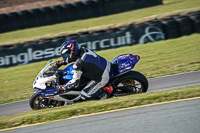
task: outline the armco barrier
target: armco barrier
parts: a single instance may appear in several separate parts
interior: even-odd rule
[[[163,25],[163,31],[165,34],[166,38],[170,39],[179,37],[180,36],[179,32],[178,25],[177,21],[173,18],[165,18],[160,20]]]
[[[112,14],[131,10],[141,8],[162,4],[162,0],[151,0],[151,2],[147,2],[147,0],[94,0],[85,0],[83,1],[69,3],[61,5],[57,5],[53,6],[40,8],[36,9],[27,10],[16,12],[9,13],[5,14],[0,14],[0,22],[1,26],[0,29],[0,33],[6,32],[14,30],[27,28],[32,27],[47,25],[63,22],[89,18]]]
[[[196,12],[189,15],[189,16],[192,21],[192,27],[194,32],[200,33],[200,12]]]
[[[192,28],[192,22],[188,16],[178,16],[174,17],[174,18],[178,24],[179,34],[181,36],[185,35],[189,35],[194,32]]]
[[[128,25],[124,26],[120,26],[113,28],[94,31],[87,31],[81,32],[74,34],[70,34],[66,36],[60,36],[52,38],[45,39],[23,43],[19,43],[14,45],[10,45],[0,46],[0,67],[5,67],[17,65],[22,65],[33,62],[54,58],[60,56],[59,48],[62,43],[67,40],[76,40],[81,47],[86,47],[92,50],[101,50],[120,47],[132,45],[140,43],[143,44],[143,43],[152,42],[165,39],[175,38],[179,37],[183,35],[188,35],[192,33],[200,31],[199,26],[200,15],[199,14],[200,12],[190,14],[164,18],[163,19],[147,21],[142,23],[136,24],[132,23]]]

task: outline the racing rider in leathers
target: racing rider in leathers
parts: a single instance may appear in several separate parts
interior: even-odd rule
[[[58,68],[69,63],[74,62],[73,68],[74,74],[72,79],[66,84],[62,86],[61,87],[61,91],[65,91],[68,89],[73,89],[79,86],[81,76],[85,76],[87,78],[91,80],[83,89],[81,92],[81,97],[83,100],[90,99],[96,96],[98,92],[105,93],[100,98],[104,99],[109,97],[113,90],[112,87],[103,87],[108,83],[110,75],[109,74],[111,70],[111,66],[109,61],[90,50],[84,47],[80,48],[79,47],[77,42],[72,40],[73,41],[67,41],[62,44],[60,49],[61,55],[63,59],[62,61],[58,61],[57,60],[56,65]]]

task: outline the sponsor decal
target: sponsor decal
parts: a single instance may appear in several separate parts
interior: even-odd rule
[[[54,96],[54,94],[52,93],[48,93],[50,94],[45,94],[45,96]]]
[[[42,86],[46,83],[43,82],[41,83],[38,84]]]
[[[54,96],[50,96],[49,99],[54,99]]]
[[[50,76],[52,77],[48,77],[48,80],[56,78],[56,76]]]
[[[120,64],[122,65],[118,68],[121,69],[122,69],[126,67],[129,67],[131,65],[129,63],[125,64],[127,63],[122,63],[124,64]]]
[[[122,72],[128,70],[132,69],[130,68],[132,67],[129,67],[125,68],[119,71]]]
[[[126,70],[131,69],[131,67],[127,67]]]
[[[124,59],[129,56],[131,55],[128,54],[124,54],[126,55],[122,55],[117,58]]]

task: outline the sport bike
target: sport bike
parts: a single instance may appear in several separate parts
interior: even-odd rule
[[[71,80],[73,76],[73,64],[68,65],[64,70],[60,70],[56,67],[55,63],[51,59],[46,65],[39,73],[36,78],[33,84],[33,88],[35,89],[34,93],[30,96],[29,103],[31,109],[36,110],[45,108],[49,108],[71,104],[78,101],[82,101],[81,96],[81,91],[87,84],[90,80],[83,76],[81,77],[80,84],[77,88],[71,89],[64,92],[59,89],[60,85],[64,85],[65,84]],[[124,55],[120,55],[114,59],[111,63],[110,79],[106,86],[105,87],[110,86],[114,89],[113,90],[110,96],[110,97],[121,96],[131,94],[146,92],[148,88],[148,81],[146,77],[142,74],[139,72],[135,71],[131,71],[139,60],[140,60],[140,56],[136,55],[128,54],[122,54]],[[97,97],[93,98],[94,99],[100,99],[98,95]]]

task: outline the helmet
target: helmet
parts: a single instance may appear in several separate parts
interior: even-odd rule
[[[63,59],[66,63],[69,63],[73,61],[76,57],[76,56],[80,50],[79,51],[78,43],[75,42],[77,41],[73,41],[73,40],[71,41],[67,41],[62,44],[60,50],[61,55]]]

